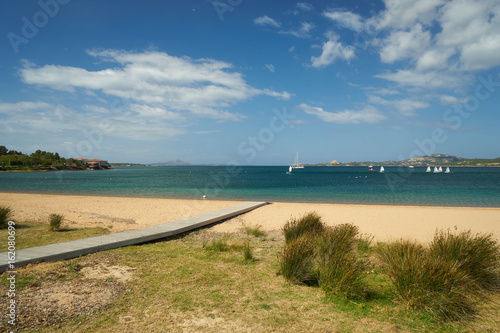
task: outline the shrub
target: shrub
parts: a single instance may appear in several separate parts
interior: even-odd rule
[[[58,214],[51,214],[49,218],[50,219],[49,230],[52,231],[58,231],[60,230],[63,219],[63,216]]]
[[[430,252],[432,256],[458,265],[458,269],[462,270],[469,275],[472,280],[476,282],[478,287],[489,291],[499,289],[500,285],[500,279],[498,269],[500,265],[500,248],[492,234],[479,234],[473,235],[470,230],[457,234],[453,234],[448,230],[447,232],[441,231],[436,231],[434,238],[430,245]]]
[[[280,273],[288,280],[293,283],[297,284],[314,285],[318,283],[318,276],[316,260],[316,241],[309,235],[305,235],[301,237],[292,239],[284,245],[283,252],[280,254],[279,259]]]
[[[356,253],[358,227],[351,224],[341,224],[327,230],[323,234],[319,243],[318,253],[319,269],[319,282],[321,287],[327,294],[342,295],[348,298],[363,295],[365,291],[364,284],[364,276],[367,269],[367,263],[359,259]]]
[[[432,255],[418,243],[406,240],[401,240],[382,247],[377,251],[383,268],[391,280],[397,298],[409,309],[415,309],[428,313],[437,319],[460,319],[472,316],[475,311],[476,295],[473,291],[475,283],[465,271],[459,269],[459,265]]]
[[[252,235],[256,237],[260,237],[266,235],[264,234],[266,233],[261,230],[262,226],[258,225],[253,227],[249,226],[245,226],[244,229],[245,233],[248,235]]]
[[[321,220],[320,216],[315,212],[310,212],[298,219],[292,218],[286,222],[282,230],[285,237],[285,242],[287,243],[294,239],[296,239],[307,233],[315,235],[320,235],[325,229],[325,227]]]
[[[243,248],[243,256],[244,260],[248,262],[252,262],[255,261],[255,257],[254,259],[252,248],[250,246],[250,242],[248,241],[246,241]]]
[[[0,229],[6,227],[8,223],[9,218],[11,214],[11,210],[9,207],[5,206],[0,206]]]

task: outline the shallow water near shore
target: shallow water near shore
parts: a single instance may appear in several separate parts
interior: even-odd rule
[[[385,172],[369,171],[367,167],[306,167],[302,169],[294,169],[291,174],[287,174],[288,166],[193,166],[171,167],[141,167],[131,166],[99,171],[67,171],[0,173],[0,191],[31,193],[141,197],[200,199],[243,200],[303,202],[364,204],[418,205],[482,207],[500,207],[500,168],[463,167],[451,168],[451,173],[427,173],[425,167],[385,167]]]

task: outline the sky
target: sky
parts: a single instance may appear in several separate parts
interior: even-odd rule
[[[430,154],[447,154],[470,158],[495,158],[500,156],[500,109],[500,2],[496,0],[433,0],[333,1],[191,0],[178,1],[45,0],[35,1],[3,0],[0,9],[0,145],[29,154],[39,149],[58,153],[64,157],[100,158],[113,162],[150,163],[180,160],[200,164],[287,165],[294,162],[297,152],[302,163],[399,160]]]

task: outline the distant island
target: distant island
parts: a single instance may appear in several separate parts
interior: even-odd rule
[[[373,165],[396,166],[427,166],[431,165],[448,166],[463,166],[486,167],[496,167],[500,166],[500,158],[490,159],[471,159],[455,156],[444,154],[432,154],[430,155],[421,156],[399,161],[394,161],[394,160],[379,162],[339,162],[336,160],[327,163],[311,164],[306,164],[306,166],[368,166]]]

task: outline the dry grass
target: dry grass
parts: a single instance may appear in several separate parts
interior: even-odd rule
[[[500,312],[500,307],[492,303],[483,309],[485,315],[469,322],[443,324],[428,318],[410,314],[392,300],[392,296],[380,293],[365,303],[326,298],[322,288],[294,285],[275,273],[279,270],[277,257],[284,247],[284,238],[280,232],[269,232],[266,237],[250,238],[243,232],[236,234],[216,234],[206,230],[192,233],[166,241],[127,247],[90,255],[83,258],[57,263],[43,263],[19,269],[19,281],[26,281],[19,294],[20,303],[37,293],[35,288],[46,287],[55,291],[60,286],[72,285],[74,289],[63,288],[68,299],[85,294],[85,290],[99,282],[107,287],[117,286],[117,290],[105,305],[78,312],[79,307],[69,307],[57,323],[37,321],[29,311],[22,314],[31,324],[32,332],[172,332],[361,332],[494,332],[500,325],[499,317],[487,314]],[[133,272],[133,279],[119,283],[106,275],[105,280],[85,275],[85,269],[100,266],[103,271],[110,270],[113,266],[126,267]],[[388,276],[376,269],[365,278],[380,290],[385,289]],[[231,251],[214,251],[206,249],[207,240],[224,239]],[[252,249],[255,261],[247,262],[238,246],[244,248],[246,241]],[[82,301],[91,306],[91,292]],[[5,288],[4,284],[0,288],[0,294],[5,294]],[[6,282],[3,274],[1,281]]]

